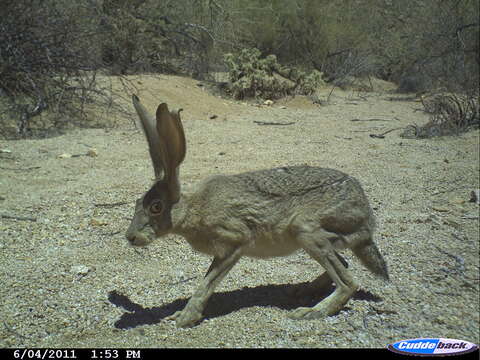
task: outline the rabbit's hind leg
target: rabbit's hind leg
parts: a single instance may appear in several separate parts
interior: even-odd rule
[[[322,294],[332,290],[333,286],[333,282],[332,280],[326,271],[325,271],[319,275],[319,276],[309,283],[304,285],[300,288],[295,288],[291,290],[288,294],[292,297],[296,298],[301,297],[307,297],[318,296],[318,294]],[[344,266],[348,268],[349,265],[346,261],[340,254],[336,253],[337,256]]]
[[[331,240],[339,236],[321,229],[313,231],[301,232],[297,235],[297,239],[307,253],[320,263],[328,276],[336,285],[334,292],[313,307],[301,307],[294,310],[288,317],[295,319],[309,319],[326,317],[335,314],[340,311],[357,290],[358,286],[351,275],[346,263],[336,252],[332,244]]]

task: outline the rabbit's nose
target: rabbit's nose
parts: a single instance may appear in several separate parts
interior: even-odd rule
[[[133,244],[134,243],[136,238],[135,234],[131,233],[128,233],[127,231],[126,237],[129,242]]]
[[[126,237],[130,244],[134,245],[135,246],[144,246],[150,243],[151,239],[147,236],[139,232],[126,232]]]

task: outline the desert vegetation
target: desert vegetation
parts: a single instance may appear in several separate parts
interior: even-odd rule
[[[182,74],[206,81],[214,81],[217,72],[228,72],[228,83],[224,84],[230,95],[238,99],[252,97],[265,99],[298,94],[312,94],[316,87],[326,83],[333,86],[342,86],[359,78],[373,76],[397,83],[400,91],[412,93],[437,92],[459,93],[471,99],[478,96],[479,66],[479,3],[473,0],[410,0],[400,1],[378,0],[179,0],[173,1],[137,0],[4,0],[0,12],[0,136],[7,138],[46,136],[71,125],[106,126],[110,124],[92,119],[89,110],[100,107],[123,112],[117,101],[121,94],[113,91],[109,79],[113,76],[122,78],[129,87],[127,75],[143,73],[158,74]],[[469,119],[474,125],[478,123],[478,100],[475,117]]]
[[[403,339],[442,337],[480,344],[479,263],[480,131],[478,103],[479,61],[479,0],[0,0],[0,270],[0,347],[5,348],[213,348],[384,348]],[[151,114],[164,102],[172,109],[184,108],[181,114],[188,150],[180,169],[182,190],[187,196],[212,176],[303,165],[336,169],[358,179],[370,203],[377,224],[374,237],[389,269],[390,282],[374,278],[348,250],[341,253],[359,287],[347,305],[331,316],[302,322],[288,317],[296,308],[317,305],[335,291],[333,284],[324,284],[324,269],[305,252],[262,260],[243,257],[214,292],[198,326],[179,330],[170,316],[184,308],[208,269],[211,259],[193,250],[181,235],[160,236],[149,247],[131,247],[125,237],[138,199],[155,181],[148,145],[132,104],[132,94],[136,94]],[[240,203],[225,191],[226,202]]]

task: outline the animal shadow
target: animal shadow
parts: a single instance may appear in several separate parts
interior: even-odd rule
[[[333,284],[326,288],[314,291],[309,287],[310,281],[296,284],[285,284],[263,285],[252,287],[246,287],[237,290],[214,293],[209,300],[204,312],[204,318],[209,319],[223,316],[241,309],[255,306],[266,307],[276,307],[285,310],[292,310],[299,307],[312,307],[331,293],[334,289]],[[188,298],[177,299],[169,303],[156,307],[146,308],[133,302],[125,295],[113,290],[108,294],[108,300],[114,305],[127,311],[115,322],[114,326],[119,329],[130,329],[138,326],[156,324],[177,311],[183,309],[188,302]],[[380,297],[363,290],[358,290],[354,296],[354,299],[378,302],[383,301]],[[294,296],[301,293],[301,296]]]

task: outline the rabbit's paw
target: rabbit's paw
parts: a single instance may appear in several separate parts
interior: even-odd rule
[[[168,320],[175,320],[177,328],[183,328],[192,327],[198,323],[202,318],[202,314],[195,311],[189,311],[185,309],[184,310],[178,311],[171,315],[166,318]]]
[[[328,312],[321,309],[312,308],[308,307],[299,307],[288,314],[288,318],[297,320],[304,319],[318,319],[323,318],[328,316]]]

